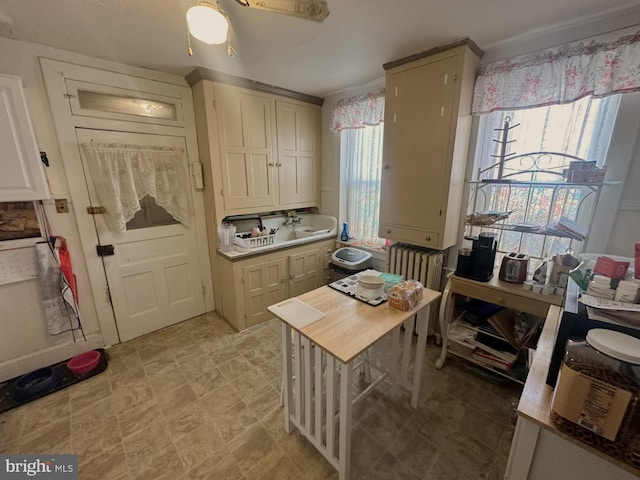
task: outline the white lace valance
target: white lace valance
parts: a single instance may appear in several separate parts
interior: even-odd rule
[[[367,125],[377,125],[383,121],[385,100],[384,95],[384,88],[379,91],[365,95],[347,98],[338,101],[331,110],[330,123],[330,132],[337,133],[344,129],[355,128],[361,128]]]
[[[115,235],[120,235],[126,231],[126,224],[141,208],[139,200],[148,195],[154,198],[156,202],[182,224],[188,225],[191,212],[190,189],[184,150],[173,148],[116,144],[81,143],[86,156],[86,160],[96,191],[99,202],[105,209],[104,218],[109,230]]]
[[[475,85],[472,114],[483,114],[498,110],[544,106],[572,102],[588,95],[598,97],[640,90],[640,32],[633,35],[625,36],[610,42],[573,43],[550,49],[544,50],[481,66],[478,73]]]

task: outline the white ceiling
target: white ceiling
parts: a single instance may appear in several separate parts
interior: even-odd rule
[[[586,21],[597,22],[604,13],[629,8],[640,10],[640,2],[627,0],[328,0],[330,16],[322,23],[242,7],[233,0],[219,0],[230,18],[237,39],[232,43],[238,52],[235,58],[227,57],[225,46],[207,45],[192,39],[193,57],[188,56],[185,11],[195,0],[0,0],[0,35],[128,64],[184,75],[198,65],[285,88],[323,97],[346,88],[361,85],[381,77],[384,73],[381,64],[468,36],[485,50],[515,38],[526,40],[530,35]]]

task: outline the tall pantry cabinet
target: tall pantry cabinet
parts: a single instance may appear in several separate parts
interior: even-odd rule
[[[482,51],[471,41],[466,39],[456,43],[385,64],[386,77],[383,160],[379,231],[381,238],[437,249],[446,249],[457,242],[471,122],[470,112],[476,71]]]

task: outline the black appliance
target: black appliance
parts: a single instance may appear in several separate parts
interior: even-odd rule
[[[597,320],[589,319],[586,308],[582,303],[578,302],[579,288],[575,282],[570,279],[567,285],[565,304],[551,358],[546,382],[550,387],[555,387],[566,348],[566,344],[568,339],[584,340],[588,331],[595,328],[601,328],[618,331],[640,339],[640,328],[635,328]]]
[[[462,277],[484,282],[489,281],[493,275],[497,244],[496,238],[497,234],[492,232],[483,232],[477,237],[464,237],[468,240],[472,240],[473,246],[471,250],[462,248],[458,254],[458,260],[455,274]]]

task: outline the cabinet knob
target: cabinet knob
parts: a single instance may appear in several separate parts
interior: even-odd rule
[[[290,280],[291,279],[295,278],[294,277],[294,276],[291,272],[289,275]]]
[[[431,241],[431,237],[429,236],[427,236],[425,237],[426,241]]]
[[[389,168],[389,165],[385,165],[384,168],[386,170],[390,169]]]
[[[274,163],[270,162],[269,161],[268,166],[274,166]]]
[[[282,164],[281,163],[277,163],[276,166],[281,167],[282,167]]]
[[[391,230],[389,229],[387,229],[386,233],[389,234],[391,234]]]

